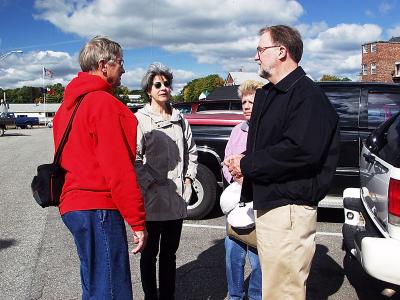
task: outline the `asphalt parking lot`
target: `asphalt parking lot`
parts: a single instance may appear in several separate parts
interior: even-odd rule
[[[37,165],[51,161],[52,155],[52,143],[51,128],[36,128],[29,130],[8,130],[5,136],[0,138],[0,180],[1,184],[0,203],[0,299],[80,299],[79,264],[72,239],[59,217],[57,209],[42,209],[34,201],[30,193],[29,185]],[[319,210],[317,247],[308,286],[308,299],[399,299],[399,293],[390,298],[381,295],[382,290],[390,285],[371,278],[362,271],[356,262],[341,249],[341,212],[333,209]],[[225,219],[216,208],[207,219],[199,221],[185,221],[179,250],[177,254],[177,276],[176,299],[226,299],[227,290],[225,276],[224,253]],[[131,255],[131,266],[135,299],[143,299],[139,270],[139,255]]]

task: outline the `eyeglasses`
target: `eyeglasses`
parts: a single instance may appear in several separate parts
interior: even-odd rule
[[[111,59],[110,62],[113,62],[118,64],[122,67],[124,67],[124,60],[122,59],[117,59],[115,60]]]
[[[258,55],[260,55],[266,50],[270,48],[272,48],[281,47],[278,45],[272,45],[274,46],[261,47],[257,47],[257,51]]]
[[[158,82],[153,83],[153,85],[156,89],[160,89],[163,84],[166,88],[170,87],[170,83],[171,82],[167,81],[162,82],[164,83]]]

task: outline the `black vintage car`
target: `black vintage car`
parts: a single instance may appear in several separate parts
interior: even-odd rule
[[[376,127],[400,110],[400,85],[393,84],[358,82],[319,82],[319,86],[323,89],[340,116],[339,123],[341,134],[341,149],[339,162],[329,195],[320,202],[320,206],[341,208],[343,205],[341,196],[344,189],[350,186],[359,188],[359,161],[362,142]],[[189,218],[200,219],[206,216],[218,202],[218,190],[222,187],[223,183],[220,164],[224,157],[224,149],[232,129],[241,120],[223,122],[224,115],[215,115],[207,121],[203,114],[204,122],[199,122],[198,117],[194,115],[187,115],[199,153],[199,165],[198,176],[194,184],[194,189],[197,193],[193,196],[188,208]],[[234,85],[231,89],[238,89]],[[214,118],[218,116],[219,120]]]

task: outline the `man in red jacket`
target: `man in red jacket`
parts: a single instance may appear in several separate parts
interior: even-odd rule
[[[82,299],[132,299],[132,290],[127,239],[124,220],[130,225],[133,231],[133,241],[137,245],[133,252],[140,252],[146,244],[145,213],[143,200],[134,170],[137,120],[127,107],[112,95],[112,88],[120,85],[121,75],[125,72],[123,67],[122,50],[119,44],[103,37],[95,37],[84,46],[80,53],[79,60],[82,71],[66,86],[63,102],[55,116],[53,133],[55,148],[59,145],[73,110],[79,99],[83,97],[74,119],[69,137],[62,154],[61,163],[66,172],[59,208],[64,222],[73,235],[80,260],[81,281],[83,292]]]

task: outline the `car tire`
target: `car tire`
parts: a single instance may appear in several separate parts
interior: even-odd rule
[[[188,219],[197,220],[201,219],[205,217],[211,212],[215,205],[217,192],[217,182],[215,177],[211,170],[210,170],[205,166],[199,163],[197,171],[197,175],[192,185],[193,187],[193,191],[191,199],[188,205]]]
[[[32,125],[29,123],[25,125],[25,128],[28,129],[32,129]]]
[[[5,131],[6,130],[2,127],[0,127],[0,136],[3,136]]]

